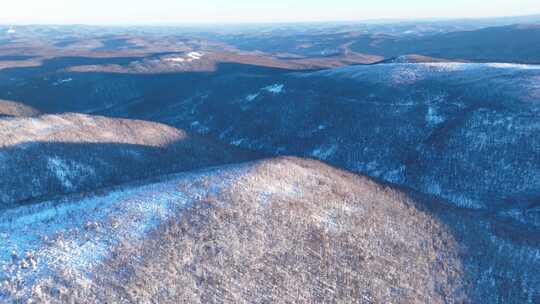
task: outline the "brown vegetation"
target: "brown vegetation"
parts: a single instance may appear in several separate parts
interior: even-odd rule
[[[68,271],[41,282],[35,289],[34,299],[46,302],[81,303],[372,303],[456,303],[466,301],[462,292],[463,276],[461,265],[457,257],[459,247],[444,226],[401,192],[364,178],[335,169],[318,162],[291,158],[281,158],[258,163],[218,195],[209,195],[170,222],[162,224],[159,229],[139,243],[124,243],[114,249],[109,260],[93,270],[91,280],[74,276]]]
[[[0,100],[0,117],[4,116],[13,117],[24,117],[35,116],[39,114],[39,111],[35,109],[25,105],[21,103],[10,101],[4,100]]]

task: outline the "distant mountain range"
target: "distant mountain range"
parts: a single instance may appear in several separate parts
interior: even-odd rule
[[[416,37],[399,37],[384,35],[372,35],[363,37],[353,42],[350,49],[356,52],[383,56],[387,58],[408,54],[417,54],[442,58],[466,60],[484,62],[507,62],[540,63],[539,48],[540,50],[540,27],[535,25],[513,25],[515,26],[495,27],[470,31],[454,32]]]

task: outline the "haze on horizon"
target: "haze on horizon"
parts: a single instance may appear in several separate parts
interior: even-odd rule
[[[446,1],[412,0],[407,1],[397,0],[362,1],[356,0],[299,0],[295,1],[285,0],[259,1],[237,0],[213,0],[195,1],[161,0],[148,1],[144,0],[92,0],[19,0],[4,3],[0,14],[0,24],[105,24],[109,25],[134,24],[151,24],[246,23],[344,21],[354,21],[384,19],[464,18],[531,15],[540,13],[540,0],[460,0]]]

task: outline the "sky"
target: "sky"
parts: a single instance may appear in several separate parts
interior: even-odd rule
[[[467,18],[473,17],[511,16],[540,14],[540,0],[332,0],[163,0],[2,0],[0,8],[0,24],[105,24],[109,25],[148,24],[248,23],[286,22],[337,21],[355,21],[381,19]]]

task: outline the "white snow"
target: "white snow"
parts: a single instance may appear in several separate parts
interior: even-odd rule
[[[517,64],[508,63],[488,63],[485,65],[492,68],[503,69],[512,69],[531,70],[535,70],[540,69],[540,65]]]
[[[285,86],[283,85],[285,84],[274,84],[263,88],[263,90],[267,91],[274,94],[278,94],[282,93]]]
[[[190,62],[194,61],[199,60],[204,56],[204,54],[200,52],[189,52],[183,57],[178,56],[174,57],[167,57],[161,60],[163,60],[168,62],[179,63]]]
[[[312,129],[311,134],[315,134],[323,131],[328,128],[328,126],[324,124],[322,124],[318,125],[315,129]]]
[[[181,57],[172,57],[170,58],[165,58],[165,61],[174,62],[179,63],[184,62],[187,60]]]
[[[448,194],[443,192],[440,196],[450,201],[456,205],[462,208],[474,209],[478,210],[486,207],[485,206],[480,202],[476,200],[474,200],[464,195],[452,193]]]
[[[138,241],[162,223],[180,216],[182,209],[208,195],[214,195],[240,176],[246,171],[247,165],[236,165],[165,177],[161,181],[151,184],[120,187],[101,195],[94,195],[83,198],[68,198],[44,202],[5,210],[0,213],[0,288],[4,280],[20,279],[22,289],[31,288],[34,282],[53,272],[69,271],[82,278],[88,277],[94,267],[107,257],[113,247],[121,243]],[[65,162],[52,158],[51,163],[59,170],[58,174],[64,179],[67,175]]]
[[[335,145],[325,146],[315,149],[316,150],[312,151],[311,156],[315,157],[322,160],[326,160],[336,152],[338,148],[338,146],[334,144]]]
[[[421,74],[417,73],[416,69],[411,69],[410,65],[405,65],[399,69],[395,70],[393,74],[392,75],[392,81],[393,83],[398,85],[405,84],[410,84],[414,83],[423,78]]]
[[[419,66],[422,67],[430,69],[434,71],[441,72],[446,72],[461,71],[467,68],[468,67],[473,67],[466,63],[458,62],[434,62],[430,63],[418,63]]]
[[[351,66],[303,74],[291,74],[297,77],[321,76],[330,77],[339,77],[374,83],[390,84],[398,87],[406,85],[410,85],[428,79],[443,79],[449,82],[458,82],[460,83],[481,80],[487,77],[495,77],[510,72],[514,72],[526,70],[540,70],[540,65],[499,63],[475,63],[453,62],[436,62],[434,63],[388,63],[365,66]]]
[[[238,139],[231,142],[231,144],[235,146],[239,146],[245,141],[247,140],[245,139]]]
[[[200,60],[203,56],[203,54],[199,52],[191,52],[187,54],[188,57],[193,60]]]
[[[61,159],[57,157],[51,157],[53,158],[48,158],[47,166],[49,170],[53,172],[62,185],[67,189],[72,189],[73,185],[69,178],[71,174],[69,166]]]
[[[259,97],[261,93],[260,94],[261,91],[265,91],[271,93],[275,95],[282,93],[284,90],[285,85],[283,84],[274,84],[262,88],[256,93],[250,94],[245,97],[245,101],[251,102],[255,100]]]
[[[52,84],[54,85],[52,86],[57,86],[63,84],[63,83],[67,83],[73,81],[73,79],[71,78],[67,78],[63,79],[60,79]]]
[[[247,96],[246,95],[246,100],[249,102],[251,102],[255,100],[260,94],[258,93],[254,93],[256,94],[251,94]]]
[[[72,190],[75,185],[73,185],[72,180],[84,175],[89,176],[95,175],[95,172],[93,168],[71,161],[67,161],[55,156],[56,157],[49,157],[47,160],[47,168],[53,173],[64,188],[68,190]]]
[[[210,132],[210,128],[206,126],[205,126],[198,121],[194,121],[191,125],[191,128],[195,130],[200,133],[206,133]]]

